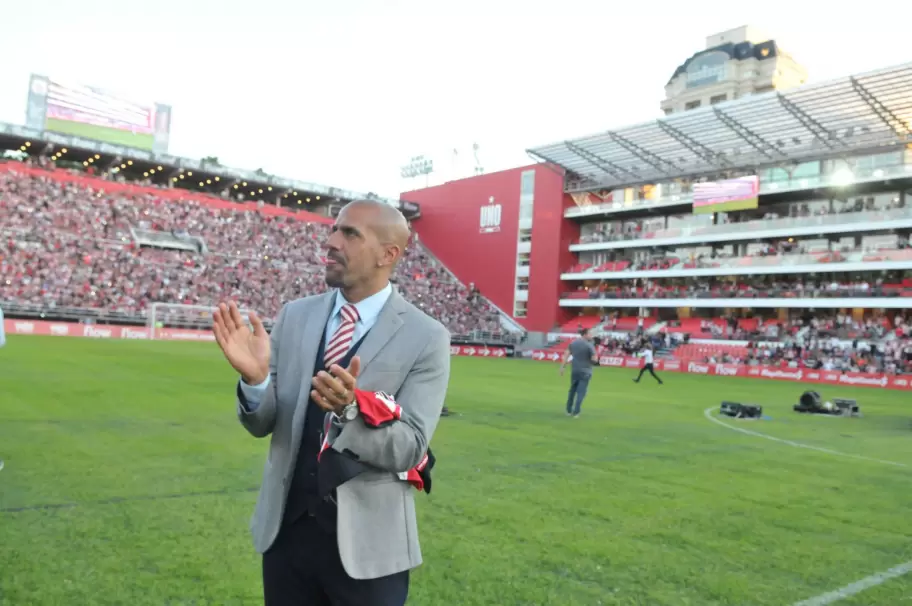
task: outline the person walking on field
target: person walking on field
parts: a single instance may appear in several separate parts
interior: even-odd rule
[[[654,370],[654,346],[651,344],[645,344],[639,355],[644,359],[645,363],[636,379],[634,379],[634,383],[639,383],[644,373],[648,371],[657,382],[662,386],[663,382],[655,373]]]
[[[571,362],[571,381],[566,406],[566,411],[568,416],[578,417],[581,411],[581,406],[587,392],[589,383],[591,379],[593,366],[598,362],[596,350],[592,342],[592,337],[589,329],[581,329],[579,337],[572,341],[565,351],[560,368],[560,373],[563,377],[567,363]]]

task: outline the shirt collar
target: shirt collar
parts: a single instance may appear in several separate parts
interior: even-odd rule
[[[392,293],[392,285],[388,282],[386,286],[378,292],[357,303],[353,304],[358,312],[359,317],[359,321],[362,325],[367,324],[372,324],[379,315],[383,307]],[[344,305],[349,303],[342,294],[341,290],[337,290],[332,316],[333,317],[340,313],[341,309]]]

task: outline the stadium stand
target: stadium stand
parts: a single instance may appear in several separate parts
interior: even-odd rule
[[[46,170],[14,162],[0,166],[0,233],[5,241],[0,256],[0,298],[10,312],[25,307],[40,310],[70,308],[92,311],[104,310],[141,321],[153,302],[212,306],[229,297],[269,318],[276,314],[285,301],[323,291],[321,246],[330,228],[315,215],[281,210],[259,204],[235,204],[178,190],[161,190],[114,183],[70,171]],[[502,333],[498,311],[470,285],[462,284],[418,242],[412,242],[396,274],[397,287],[406,298],[446,325],[454,335]]]

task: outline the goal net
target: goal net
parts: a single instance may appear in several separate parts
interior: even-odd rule
[[[150,306],[147,316],[148,339],[157,339],[202,340],[215,339],[211,332],[212,322],[212,315],[217,308],[213,306],[163,303],[154,303]],[[249,325],[249,311],[245,308],[239,308],[241,315]]]

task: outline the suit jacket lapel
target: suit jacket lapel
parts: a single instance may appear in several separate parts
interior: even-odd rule
[[[300,371],[302,375],[299,394],[295,412],[295,419],[306,410],[306,406],[310,396],[311,381],[316,362],[317,349],[326,327],[335,299],[336,291],[332,290],[321,298],[315,301],[312,309],[306,311],[307,317],[303,318],[304,325],[300,349],[302,353]]]
[[[366,367],[397,332],[404,323],[400,317],[407,309],[403,304],[403,299],[394,289],[379,315],[375,324],[364,339],[357,353],[361,360],[362,374]]]

